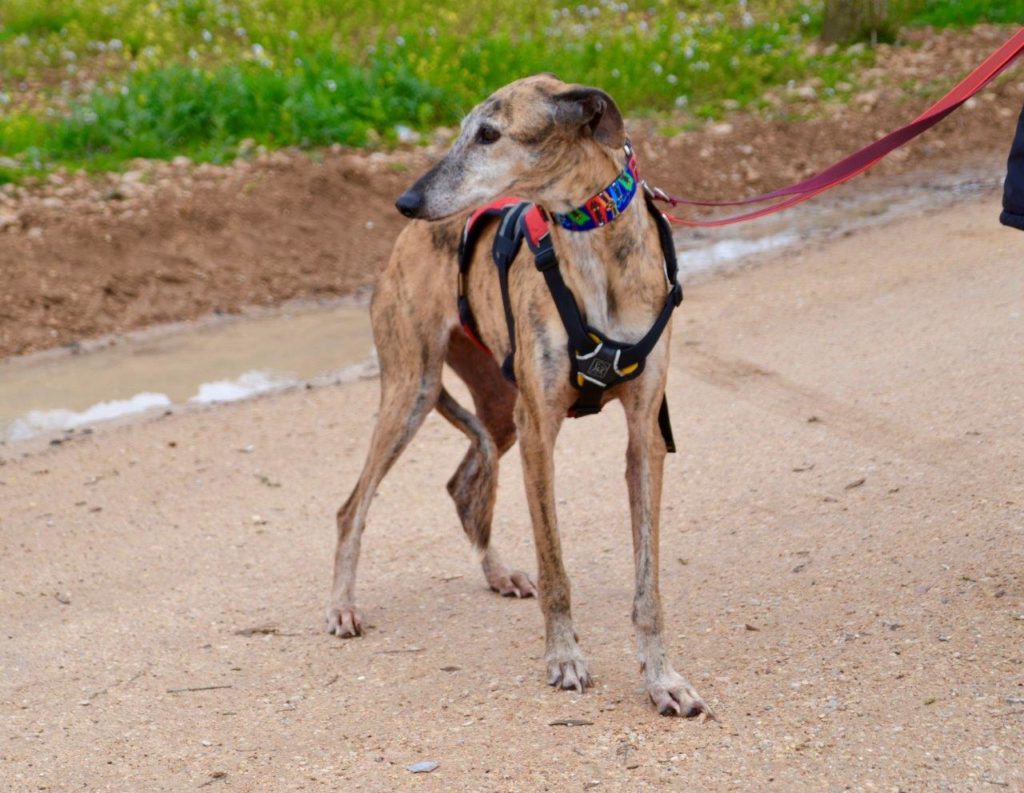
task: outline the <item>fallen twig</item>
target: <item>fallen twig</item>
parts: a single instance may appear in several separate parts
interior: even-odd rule
[[[424,651],[424,648],[412,647],[413,648],[384,650],[377,651],[373,654],[389,654],[419,653]]]
[[[256,635],[298,636],[302,634],[293,632],[291,633],[282,632],[277,625],[269,624],[242,629],[235,631],[235,635],[249,637]]]
[[[234,687],[230,685],[212,685],[208,686],[186,687],[181,688],[167,689],[165,693],[178,693],[197,692],[222,689],[229,689]]]

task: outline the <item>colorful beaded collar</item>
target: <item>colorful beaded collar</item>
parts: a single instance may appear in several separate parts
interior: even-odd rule
[[[639,184],[636,157],[628,141],[625,145],[627,160],[625,168],[610,185],[589,199],[582,205],[565,213],[551,213],[552,219],[565,229],[572,231],[587,231],[603,226],[618,217],[628,206],[636,194]]]

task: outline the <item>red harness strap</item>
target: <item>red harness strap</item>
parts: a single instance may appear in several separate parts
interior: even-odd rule
[[[548,220],[544,211],[534,204],[525,214],[523,220],[527,234],[529,235],[531,243],[535,246],[539,245],[542,239],[550,233],[550,228]]]
[[[665,215],[672,223],[694,227],[717,227],[758,218],[796,205],[849,180],[865,171],[895,149],[910,141],[949,115],[1006,69],[1024,50],[1024,28],[1022,28],[943,97],[910,123],[894,131],[806,180],[747,199],[728,201],[704,201],[681,198],[656,189],[649,190],[653,199],[667,202],[674,206],[681,204],[696,206],[739,206],[760,203],[778,198],[786,199],[771,206],[734,216],[711,220],[694,220]]]
[[[518,203],[522,203],[522,199],[506,196],[497,199],[475,210],[469,218],[464,229],[463,236],[464,241],[474,225],[482,216],[487,215],[492,216],[498,214],[500,210],[509,205]]]

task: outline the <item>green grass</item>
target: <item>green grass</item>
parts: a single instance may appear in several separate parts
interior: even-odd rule
[[[322,52],[287,73],[229,64],[209,72],[179,64],[133,75],[115,92],[94,92],[58,120],[46,122],[29,113],[15,114],[0,123],[0,137],[33,166],[76,160],[101,169],[136,157],[167,158],[184,153],[199,160],[220,162],[232,153],[238,142],[249,137],[270,146],[292,144],[315,146],[337,141],[356,146],[366,145],[376,128],[388,128],[396,117],[422,127],[438,120],[439,92],[408,74],[405,69],[384,64],[366,70],[347,63],[331,52]]]
[[[985,22],[1004,24],[1024,24],[1024,0],[927,0],[919,1],[920,9],[915,12],[910,20],[913,24],[930,25],[941,27],[962,26]]]
[[[820,29],[820,5],[781,0],[748,3],[754,17],[743,17],[737,0],[591,0],[593,6],[496,0],[467,6],[459,0],[373,2],[360,0],[2,0],[0,14],[0,156],[15,159],[26,170],[43,171],[58,165],[107,170],[136,157],[168,158],[181,153],[217,163],[232,158],[240,141],[248,137],[270,146],[314,146],[334,142],[357,146],[394,141],[401,126],[419,130],[456,122],[477,101],[512,78],[552,70],[566,80],[601,85],[631,114],[683,111],[696,118],[720,116],[724,102],[746,108],[760,106],[765,89],[817,77],[826,93],[848,77],[850,69],[872,60],[871,52],[810,48]],[[914,20],[960,25],[1020,6],[1024,0],[929,0]],[[0,181],[17,178],[18,169],[1,160]]]

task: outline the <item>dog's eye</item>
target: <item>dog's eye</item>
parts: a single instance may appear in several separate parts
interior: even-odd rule
[[[486,125],[482,125],[478,130],[476,134],[476,142],[486,145],[494,143],[501,137],[501,133],[496,128]]]

